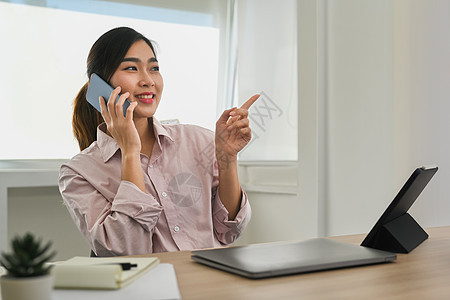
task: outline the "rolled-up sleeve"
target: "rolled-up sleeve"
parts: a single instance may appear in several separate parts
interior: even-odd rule
[[[158,221],[162,208],[162,207],[154,197],[141,191],[136,185],[128,181],[121,181],[118,191],[111,207],[111,212],[122,214],[130,217],[140,224],[145,229],[150,232]]]
[[[228,211],[221,201],[218,193],[216,193],[213,202],[213,216],[214,232],[218,240],[224,245],[230,244],[236,240],[241,234],[249,222],[251,218],[251,208],[246,193],[242,190],[241,204],[238,212],[234,220],[228,220]]]
[[[64,201],[73,220],[96,254],[103,256],[152,253],[152,243],[151,234],[162,212],[162,207],[152,195],[144,193],[132,183],[127,181],[120,181],[116,193],[108,194],[110,189],[97,186],[94,178],[89,181],[77,172],[68,167],[62,166],[60,172],[59,187]]]

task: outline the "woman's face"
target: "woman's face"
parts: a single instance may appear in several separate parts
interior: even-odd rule
[[[129,49],[123,60],[113,75],[110,82],[114,88],[121,86],[121,93],[130,92],[129,102],[139,102],[133,113],[134,118],[143,117],[147,118],[153,116],[159,104],[162,95],[163,87],[163,80],[159,70],[159,65],[151,48],[145,41],[141,40],[134,43]]]

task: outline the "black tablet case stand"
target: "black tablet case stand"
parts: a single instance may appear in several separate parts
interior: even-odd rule
[[[399,217],[383,225],[379,231],[370,247],[386,251],[397,253],[409,253],[421,243],[428,238],[428,235],[416,221],[407,213],[405,213]]]
[[[414,202],[437,171],[437,167],[430,168],[422,167],[416,169],[369,233],[361,244],[363,246],[396,253],[409,253],[428,238],[428,234],[421,227],[407,212]]]

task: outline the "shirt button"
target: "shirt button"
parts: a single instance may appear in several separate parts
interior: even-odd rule
[[[162,196],[165,197],[167,197],[167,193],[166,192],[162,192]]]
[[[180,228],[179,226],[175,226],[174,229],[175,232],[177,232],[181,229]]]
[[[153,164],[150,164],[149,168],[150,167],[152,170],[153,168]]]

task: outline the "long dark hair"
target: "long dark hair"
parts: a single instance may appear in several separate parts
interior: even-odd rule
[[[143,35],[133,29],[126,27],[117,27],[103,34],[93,45],[89,53],[87,60],[87,74],[89,79],[94,72],[106,81],[110,82],[112,76],[119,66],[131,46],[137,41],[144,40],[150,47],[155,55],[156,55],[152,42]],[[90,144],[96,140],[96,132],[98,125],[103,122],[103,118],[99,112],[86,101],[86,94],[89,83],[88,81],[80,90],[74,101],[74,108],[72,121],[73,131],[76,138],[79,144],[80,150],[87,148]]]

